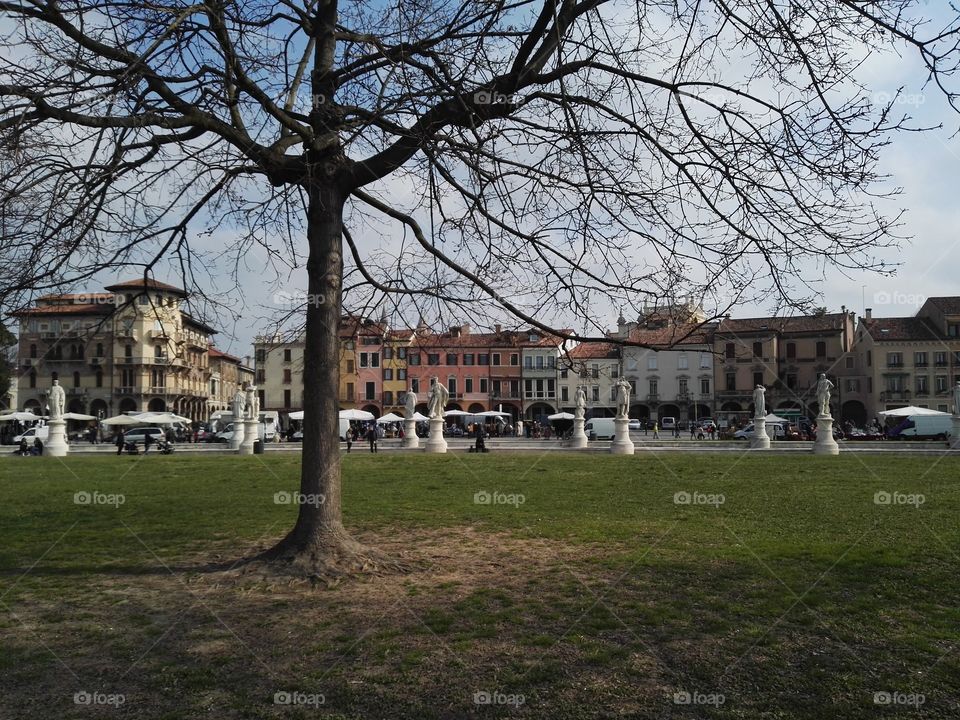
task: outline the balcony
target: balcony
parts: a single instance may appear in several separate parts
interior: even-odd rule
[[[646,400],[649,402],[657,402],[659,401],[660,397],[658,393],[652,393],[646,395]]]
[[[926,397],[930,395],[930,392],[928,388],[924,388],[922,389],[917,389],[915,392],[915,396],[920,397]]]
[[[89,363],[96,366],[104,364],[105,358],[103,357],[93,357],[89,359]]]
[[[131,395],[135,392],[133,387],[114,387],[114,395]]]
[[[80,396],[84,395],[88,392],[85,388],[77,387],[72,387],[70,388],[65,388],[65,394],[68,396]]]
[[[682,392],[677,394],[676,401],[681,402],[688,402],[692,400],[692,395],[688,392]]]
[[[910,390],[887,390],[880,393],[880,399],[882,402],[901,401],[909,401],[912,394]]]
[[[903,361],[889,361],[886,366],[887,368],[900,369],[904,367]]]

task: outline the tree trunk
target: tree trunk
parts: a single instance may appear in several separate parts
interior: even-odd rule
[[[315,184],[309,190],[308,226],[307,231],[309,245],[305,348],[304,357],[303,435],[299,514],[295,526],[283,540],[259,558],[301,575],[330,577],[370,569],[384,559],[379,554],[355,541],[343,528],[341,508],[341,467],[338,412],[340,351],[339,340],[342,282],[342,219],[345,196],[333,183]]]

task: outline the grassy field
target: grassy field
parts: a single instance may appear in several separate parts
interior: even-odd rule
[[[429,456],[356,453],[344,458],[344,521],[361,539],[405,560],[410,572],[348,581],[334,588],[276,583],[221,569],[278,539],[292,524],[297,508],[284,500],[298,487],[299,457],[78,457],[65,459],[0,459],[0,717],[289,718],[637,717],[642,718],[957,718],[960,712],[960,465],[956,458],[728,456],[466,455]]]

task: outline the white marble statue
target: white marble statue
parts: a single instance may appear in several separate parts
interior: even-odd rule
[[[250,391],[251,391],[250,412],[250,419],[255,420],[259,420],[260,405],[259,396],[256,386],[251,386]]]
[[[625,377],[621,376],[618,380],[616,386],[616,418],[627,418],[629,413],[631,385]]]
[[[766,416],[765,399],[765,387],[762,385],[757,385],[753,393],[753,399],[755,407],[755,411],[754,418],[762,418]]]
[[[816,388],[820,416],[830,416],[830,406],[831,390],[835,385],[827,378],[825,374],[821,373]]]
[[[58,380],[54,379],[48,397],[48,403],[50,411],[50,420],[61,420],[64,413],[65,397],[65,393]]]
[[[449,392],[445,386],[439,382],[438,377],[434,376],[432,379],[432,383],[429,394],[428,403],[428,414],[430,418],[442,418],[446,406],[449,400]]]
[[[953,395],[954,397],[954,415],[960,416],[960,381],[958,381],[954,387]]]
[[[575,417],[580,419],[584,418],[587,401],[587,399],[584,386],[578,385],[576,390],[575,401]]]
[[[244,418],[245,404],[245,395],[243,389],[238,388],[232,402],[232,407],[233,419],[238,422]]]
[[[408,419],[413,417],[416,411],[417,397],[416,393],[411,389],[406,392],[404,401]]]
[[[255,414],[255,410],[256,394],[253,385],[247,387],[245,394],[245,403],[246,413],[243,419],[257,419],[259,414]]]

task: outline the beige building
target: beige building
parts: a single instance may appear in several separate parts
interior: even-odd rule
[[[246,365],[241,359],[223,352],[214,347],[210,347],[208,353],[209,360],[210,382],[208,405],[208,415],[217,411],[230,410],[233,397],[239,389],[243,389],[248,385],[254,383],[254,370]]]
[[[58,378],[65,391],[67,411],[103,416],[132,411],[170,411],[198,420],[206,420],[209,391],[208,349],[215,330],[191,316],[182,308],[188,295],[183,290],[164,283],[139,279],[106,287],[107,292],[41,296],[35,306],[12,313],[20,322],[18,406],[43,412],[52,379]]]
[[[960,297],[935,297],[928,299],[914,317],[874,318],[871,309],[867,310],[857,329],[855,350],[866,377],[869,419],[873,419],[879,411],[912,405],[953,413],[952,387],[960,378]]]

